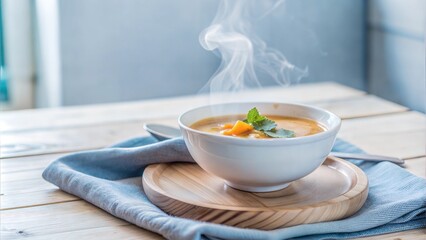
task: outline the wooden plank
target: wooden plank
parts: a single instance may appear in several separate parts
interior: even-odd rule
[[[0,214],[2,221],[0,237],[2,240],[9,239],[17,239],[33,237],[43,238],[50,235],[83,230],[107,227],[127,226],[128,223],[111,215],[96,207],[84,201],[75,201],[72,202],[42,206],[1,211]],[[145,236],[152,237],[153,233],[141,229],[137,234],[142,238]]]
[[[426,138],[425,134],[426,129],[425,122],[426,119],[424,115],[417,112],[404,112],[406,113],[401,113],[382,116],[378,116],[365,118],[344,120],[342,126],[341,130],[338,136],[343,139],[348,141],[356,145],[369,153],[386,155],[404,158],[411,158],[423,156],[425,155],[425,150]]]
[[[43,154],[45,155],[40,155],[24,157],[16,158],[11,158],[1,159],[0,162],[0,171],[2,174],[6,173],[10,173],[24,171],[39,169],[45,168],[50,162],[62,156],[67,155],[65,154]]]
[[[377,97],[373,95],[365,95],[367,96],[353,97],[354,98],[341,99],[337,101],[331,100],[312,103],[314,105],[328,110],[334,113],[343,119],[357,118],[370,116],[387,114],[394,113],[403,112],[408,110],[407,108],[397,104]]]
[[[56,186],[46,181],[42,177],[42,173],[47,165],[47,163],[44,167],[36,169],[24,171],[20,171],[8,173],[1,173],[1,185],[0,189],[2,196],[2,203],[6,202],[15,205],[17,204],[22,205],[21,201],[14,201],[8,199],[10,198],[15,198],[20,199],[24,201],[29,201],[24,196],[31,192],[31,193],[43,191],[47,193],[46,197],[50,198],[51,192],[58,189]],[[2,210],[6,205],[1,205]],[[69,198],[69,196],[64,196],[65,198]],[[13,197],[9,196],[13,194]]]
[[[68,239],[75,239],[74,237],[79,236],[78,239],[93,239],[93,236],[104,239],[102,232],[106,233],[111,231],[118,236],[129,238],[135,237],[151,239],[161,239],[161,237],[145,230],[131,227],[130,229],[124,226],[129,226],[127,223],[108,214],[90,204],[83,201],[76,201],[76,202],[56,204],[51,205],[20,209],[8,210],[0,212],[2,223],[0,235],[1,239],[19,239],[23,238],[36,239],[59,239],[55,237],[68,237]],[[418,239],[417,236],[424,236],[424,229],[413,230],[385,235],[383,236],[387,238],[370,238],[373,239],[396,239],[393,237],[402,237],[405,239]]]
[[[422,157],[418,158],[415,158],[406,160],[405,167],[405,169],[412,173],[413,174],[420,177],[426,178],[426,157]]]
[[[31,192],[35,191],[48,190],[56,189],[58,188],[41,178],[41,174],[39,178],[31,179],[23,178],[10,182],[1,182],[1,194],[3,194],[2,199],[6,197],[9,194],[15,194]],[[42,171],[41,168],[40,171]],[[10,173],[13,174],[15,173]]]
[[[25,239],[34,240],[59,239],[64,240],[73,240],[77,239],[82,240],[86,239],[89,240],[95,239],[110,240],[124,239],[129,240],[138,240],[142,239],[151,240],[157,240],[164,239],[163,237],[153,232],[148,231],[140,228],[134,225],[126,225],[122,226],[118,226],[95,228],[85,229],[76,231],[68,232],[63,232],[59,233],[40,236],[32,237],[25,238]]]
[[[13,182],[17,181],[21,179],[34,180],[40,178],[42,173],[43,168],[37,168],[39,169],[35,169],[24,171],[22,171],[10,173],[3,173],[1,176],[1,182],[4,183]]]
[[[93,126],[88,126],[48,130],[42,129],[29,131],[9,132],[2,133],[2,147],[0,151],[1,158],[22,156],[60,152],[64,152],[89,149],[104,147],[125,139],[148,134],[141,128],[144,121],[160,123],[165,123],[177,127],[177,116],[163,119],[152,119],[138,120],[116,123],[101,124]],[[335,113],[344,119],[354,118],[366,116],[394,113],[406,111],[406,108],[373,96],[359,96],[355,97],[333,101],[323,101],[313,104],[327,109]]]
[[[59,189],[53,185],[51,185],[51,189],[41,190],[37,191],[38,188],[33,189],[29,189],[23,193],[15,193],[7,194],[0,196],[0,210],[5,210],[19,208],[39,206],[49,204],[60,203],[74,201],[79,200],[79,198],[63,191]]]
[[[75,151],[80,150],[93,149],[107,146],[122,140],[147,134],[142,127],[142,122],[130,122],[80,127],[82,128],[69,128],[53,130],[42,130],[7,133],[2,133],[2,146],[0,154],[1,158],[51,153]]]
[[[38,129],[49,129],[93,125],[104,123],[114,123],[124,121],[140,121],[146,119],[173,117],[177,116],[186,110],[196,106],[208,104],[209,100],[208,96],[197,95],[199,96],[191,96],[163,99],[121,103],[72,107],[57,108],[51,109],[40,109],[4,112],[0,116],[0,132],[24,131]],[[266,88],[262,90],[255,90],[256,100],[269,101],[282,101],[309,102],[342,99],[362,95],[366,93],[338,84],[329,82],[328,83],[305,84],[287,88]],[[254,91],[249,91],[251,92],[239,94],[237,99],[241,101],[246,100],[253,100]]]
[[[77,200],[78,198],[72,195],[66,193],[60,190],[55,186],[42,179],[41,175],[45,167],[52,161],[66,154],[53,154],[51,155],[44,155],[28,157],[3,159],[0,163],[1,165],[1,179],[0,188],[1,192],[0,201],[0,210],[42,205]],[[29,198],[29,193],[32,196]]]

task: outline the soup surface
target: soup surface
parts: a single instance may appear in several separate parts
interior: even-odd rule
[[[266,117],[271,120],[272,120],[277,124],[277,128],[281,128],[295,132],[294,133],[294,137],[298,137],[312,135],[321,132],[325,131],[325,128],[317,122],[309,119],[282,116],[272,115],[267,115]],[[241,120],[245,119],[245,115],[231,115],[225,116],[206,118],[196,122],[189,127],[200,131],[222,135],[231,135],[226,133],[227,129],[232,128],[237,120]],[[231,136],[246,138],[251,138],[267,139],[272,138],[262,132],[254,129],[235,135]]]

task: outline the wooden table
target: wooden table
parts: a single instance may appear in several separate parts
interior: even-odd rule
[[[41,178],[42,171],[49,163],[59,157],[71,152],[104,147],[122,140],[147,134],[142,128],[142,122],[155,122],[177,126],[176,119],[179,114],[189,108],[207,103],[207,96],[190,96],[185,97],[89,106],[4,112],[0,114],[1,173],[1,239],[104,239],[162,239],[159,235],[139,228],[108,214],[96,207],[76,197],[66,193]],[[407,170],[421,177],[426,177],[425,138],[425,115],[354,89],[333,83],[304,84],[290,88],[277,88],[265,89],[258,95],[274,101],[291,101],[307,103],[325,108],[339,115],[344,121],[339,137],[359,146],[370,153],[394,156],[406,159]],[[374,237],[369,239],[424,239],[426,233],[425,228]]]

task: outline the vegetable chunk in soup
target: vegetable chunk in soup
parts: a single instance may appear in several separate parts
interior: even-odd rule
[[[289,138],[306,136],[321,132],[322,132],[326,129],[316,122],[309,119],[273,115],[268,117],[262,116],[256,108],[252,108],[248,112],[246,116],[242,115],[236,115],[208,118],[204,119],[193,124],[191,127],[197,130],[230,136],[246,138]]]
[[[249,126],[247,131],[238,132],[237,134],[226,134],[226,131],[231,129],[235,126],[237,121],[245,119],[245,115],[233,115],[229,116],[225,116],[208,118],[199,121],[193,124],[191,128],[205,132],[223,135],[228,135],[237,137],[248,138],[253,138],[266,139],[273,138],[262,131],[256,130],[253,126],[251,130]],[[276,129],[285,129],[294,132],[294,134],[288,137],[298,137],[312,135],[321,132],[325,130],[322,126],[315,121],[309,119],[289,117],[281,116],[271,115],[266,117],[276,123]]]
[[[321,125],[314,121],[309,119],[272,115],[267,117],[260,114],[257,108],[253,108],[249,110],[246,116],[242,115],[235,115],[207,118],[192,124],[191,128],[202,131],[212,133],[244,138],[289,138],[306,136],[322,132],[325,130]]]

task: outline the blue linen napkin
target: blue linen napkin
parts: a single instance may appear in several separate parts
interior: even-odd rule
[[[290,238],[311,239],[326,239],[363,237],[368,236],[426,227],[426,180],[415,176],[400,167],[388,162],[375,163],[360,161],[352,161],[367,174],[369,181],[369,195],[363,207],[354,215],[348,218],[336,221],[301,225],[268,231],[231,227],[170,216],[159,209],[149,201],[143,191],[141,177],[146,166],[153,163],[166,162],[193,162],[183,140],[179,138],[157,143],[154,139],[146,137],[129,140],[105,149],[76,153],[65,156],[51,163],[43,173],[44,179],[56,185],[63,190],[79,197],[99,207],[113,215],[141,227],[158,233],[169,239],[286,239]],[[350,152],[361,152],[361,150],[346,142],[337,139],[333,151]]]

